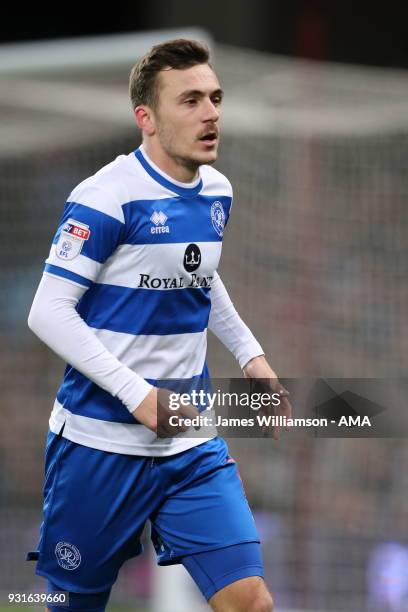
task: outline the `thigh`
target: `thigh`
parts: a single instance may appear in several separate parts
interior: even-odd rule
[[[83,446],[52,434],[47,447],[46,465],[47,475],[44,493],[44,516],[37,555],[38,560],[36,572],[68,591],[87,593],[106,591],[115,582],[119,569],[125,561],[141,552],[140,536],[146,520],[154,505],[155,483],[150,481],[149,462],[144,458],[110,453]],[[35,558],[35,554],[31,553],[29,558]]]
[[[227,586],[249,577],[263,577],[264,573],[260,544],[255,542],[238,544],[224,548],[187,556],[182,559],[182,563],[198,586],[206,599],[208,600]]]
[[[179,563],[182,557],[205,551],[214,550],[246,542],[260,542],[252,513],[249,507],[235,461],[229,455],[226,443],[220,438],[215,439],[181,453],[173,462],[164,462],[164,472],[167,468],[167,477],[173,484],[167,487],[167,497],[158,510],[152,517],[152,539],[161,565]]]
[[[227,585],[213,595],[208,602],[214,612],[224,612],[227,610],[230,612],[272,612],[274,603],[271,595],[267,588],[263,578],[255,576],[251,576],[239,580]]]
[[[48,581],[47,594],[49,597],[47,604],[47,609],[51,612],[104,612],[106,608],[110,595],[110,589],[104,592],[90,593],[79,593],[71,592],[63,594],[64,599],[61,603],[62,593],[63,589],[50,581]]]

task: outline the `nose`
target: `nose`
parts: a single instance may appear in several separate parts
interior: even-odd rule
[[[217,122],[220,116],[220,110],[213,102],[209,97],[205,101],[205,109],[203,115],[203,121],[206,122]]]

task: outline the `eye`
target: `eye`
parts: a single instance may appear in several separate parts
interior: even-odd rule
[[[212,99],[212,101],[215,106],[219,106],[220,105],[222,101],[222,97],[220,96],[214,96]]]
[[[193,99],[189,99],[185,100],[185,104],[189,105],[190,106],[194,106],[196,103],[197,102],[196,99],[192,98]]]

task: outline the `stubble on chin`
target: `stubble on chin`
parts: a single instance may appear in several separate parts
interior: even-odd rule
[[[170,134],[160,126],[158,128],[158,134],[161,145],[166,154],[178,165],[187,169],[191,172],[196,173],[201,165],[210,164],[214,164],[218,156],[218,151],[216,151],[214,156],[202,157],[199,156],[195,157],[193,153],[186,152],[178,150],[177,136],[174,134]]]
[[[210,165],[216,162],[218,155],[218,150],[214,150],[216,151],[210,152],[206,155],[205,153],[200,155],[198,154],[194,158],[194,154],[188,155],[189,154],[184,155],[180,155],[180,160],[185,166],[191,170],[195,170],[199,168],[199,166],[204,165]]]
[[[203,165],[212,164],[216,161],[217,155],[212,159],[210,158],[200,158],[199,156],[195,157],[192,155],[182,153],[178,153],[173,151],[167,151],[167,153],[173,160],[178,165],[183,167],[194,173],[198,171],[199,167]]]

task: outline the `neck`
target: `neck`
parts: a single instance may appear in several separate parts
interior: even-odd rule
[[[161,147],[157,146],[151,140],[144,140],[143,145],[144,149],[149,158],[166,174],[177,181],[187,183],[193,182],[198,176],[198,167],[189,167],[184,164],[182,160],[178,160],[170,157]]]

